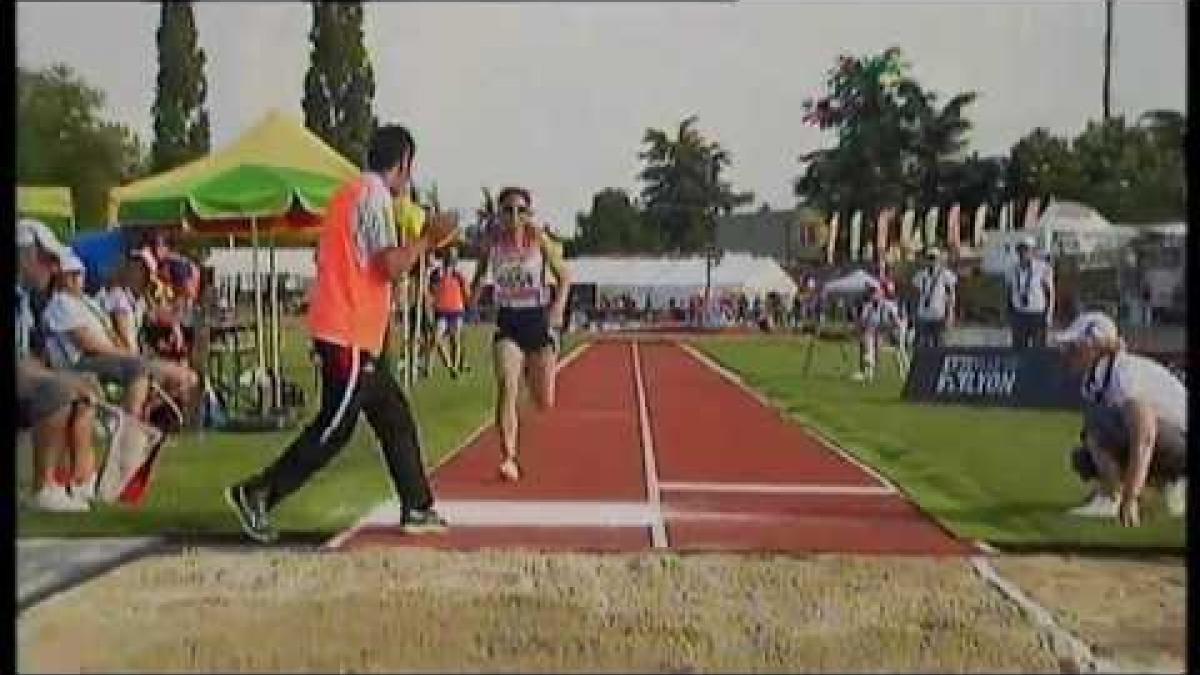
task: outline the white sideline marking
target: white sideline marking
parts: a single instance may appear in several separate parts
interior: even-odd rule
[[[678,342],[678,346],[695,359],[715,372],[723,378],[749,395],[761,405],[773,411],[777,410],[763,395],[747,386],[738,375],[730,371],[687,343]],[[837,455],[860,469],[869,475],[882,485],[890,489],[894,492],[899,492],[896,488],[888,479],[841,448],[823,433],[814,427],[806,424],[803,429]]]
[[[771,484],[688,482],[663,482],[658,485],[662,491],[777,494],[820,494],[843,495],[890,495],[897,492],[888,486],[836,485],[799,484]]]
[[[653,439],[649,423],[648,410],[638,345],[637,341],[631,341],[631,347],[638,404],[647,493],[647,498],[656,515],[651,525],[651,539],[653,548],[667,548],[668,542],[661,507],[661,496],[655,458]]]
[[[334,536],[321,547],[325,550],[336,550],[365,527],[369,525],[371,517],[382,509],[388,508],[390,502],[383,502],[370,510],[350,527]],[[483,433],[495,423],[489,414],[483,422],[460,443],[457,447],[443,455],[435,464],[428,468],[427,473],[431,475],[436,469],[470,445]],[[556,363],[556,375],[576,359],[591,346],[591,342],[584,342]]]

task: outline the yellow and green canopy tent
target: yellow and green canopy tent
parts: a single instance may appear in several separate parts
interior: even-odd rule
[[[227,147],[172,170],[115,189],[110,193],[109,222],[133,226],[180,226],[193,232],[241,236],[250,234],[252,218],[258,232],[279,232],[284,235],[305,231],[310,239],[315,235],[327,201],[338,184],[357,175],[360,170],[295,119],[274,110]]]
[[[70,188],[46,186],[17,186],[17,212],[19,217],[35,218],[44,222],[54,230],[61,237],[68,237],[73,234],[75,223],[72,195]]]

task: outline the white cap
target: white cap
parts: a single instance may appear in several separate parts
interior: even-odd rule
[[[932,246],[925,249],[924,255],[928,258],[941,259],[941,253],[940,249],[935,246]]]
[[[60,259],[60,267],[62,272],[67,273],[75,273],[73,272],[83,273],[85,269],[84,263],[75,253],[67,249],[64,255]]]
[[[1054,335],[1054,341],[1061,345],[1072,345],[1115,340],[1119,338],[1119,331],[1114,321],[1103,312],[1086,312],[1077,317],[1068,328]]]
[[[1036,241],[1032,236],[1026,235],[1017,240],[1017,247],[1025,246],[1031,249],[1036,249]]]
[[[37,246],[56,257],[61,261],[68,255],[71,255],[70,249],[62,244],[52,230],[42,222],[31,218],[22,218],[17,225],[17,247],[24,247]]]

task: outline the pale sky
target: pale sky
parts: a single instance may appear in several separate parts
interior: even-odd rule
[[[521,184],[533,189],[536,209],[562,234],[574,232],[574,213],[589,208],[592,192],[611,186],[638,192],[639,144],[646,127],[674,129],[685,116],[698,113],[700,130],[721,142],[733,154],[732,182],[779,209],[793,206],[792,181],[799,172],[798,156],[833,140],[801,123],[803,99],[817,93],[837,55],[876,53],[894,44],[902,48],[920,83],[944,95],[974,88],[981,96],[968,112],[975,125],[970,149],[999,154],[1036,125],[1072,136],[1101,111],[1104,4],[1101,0],[1045,2],[815,2],[744,0],[736,3],[368,3],[364,29],[376,76],[376,113],[383,122],[409,125],[418,139],[418,182],[437,181],[444,206],[475,207],[482,187]],[[214,147],[220,148],[274,107],[302,118],[300,103],[308,60],[309,3],[200,3],[195,4],[200,43],[205,50]],[[130,125],[150,145],[158,2],[21,3],[17,5],[18,64],[33,68],[64,61],[107,95],[108,118]],[[1117,0],[1114,24],[1113,108],[1132,117],[1153,108],[1185,109],[1185,10],[1183,1]]]

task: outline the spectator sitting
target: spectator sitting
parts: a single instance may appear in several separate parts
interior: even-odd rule
[[[145,294],[150,281],[150,277],[144,266],[132,258],[119,263],[109,276],[107,282],[95,296],[96,301],[109,316],[113,324],[117,344],[129,354],[141,353],[141,337],[146,318],[147,310]]]
[[[1085,504],[1071,510],[1072,515],[1095,517],[1117,517],[1124,526],[1139,525],[1139,497],[1147,482],[1161,489],[1169,514],[1182,517],[1186,506],[1187,418],[1187,390],[1167,368],[1149,358],[1128,352],[1113,320],[1101,312],[1091,312],[1081,315],[1055,339],[1070,369],[1084,374],[1081,389],[1084,405],[1081,445],[1071,452],[1073,469],[1085,481],[1099,484]]]
[[[106,312],[83,293],[83,264],[71,253],[66,258],[54,283],[54,292],[44,311],[44,321],[48,332],[47,349],[52,365],[95,374],[102,383],[118,384],[124,389],[123,406],[128,413],[140,419],[146,419],[146,406],[151,376],[160,381],[173,393],[181,396],[191,391],[197,384],[197,376],[190,369],[159,359],[147,358],[118,345],[119,339]]]
[[[88,501],[94,498],[95,460],[92,450],[93,408],[96,392],[94,383],[77,374],[50,370],[43,359],[40,322],[34,306],[47,289],[61,259],[71,253],[42,222],[22,219],[17,227],[18,275],[15,333],[17,404],[17,429],[31,431],[33,444],[33,507],[41,510],[61,512],[89,511]],[[61,480],[57,474],[60,467],[66,468],[69,475]]]

